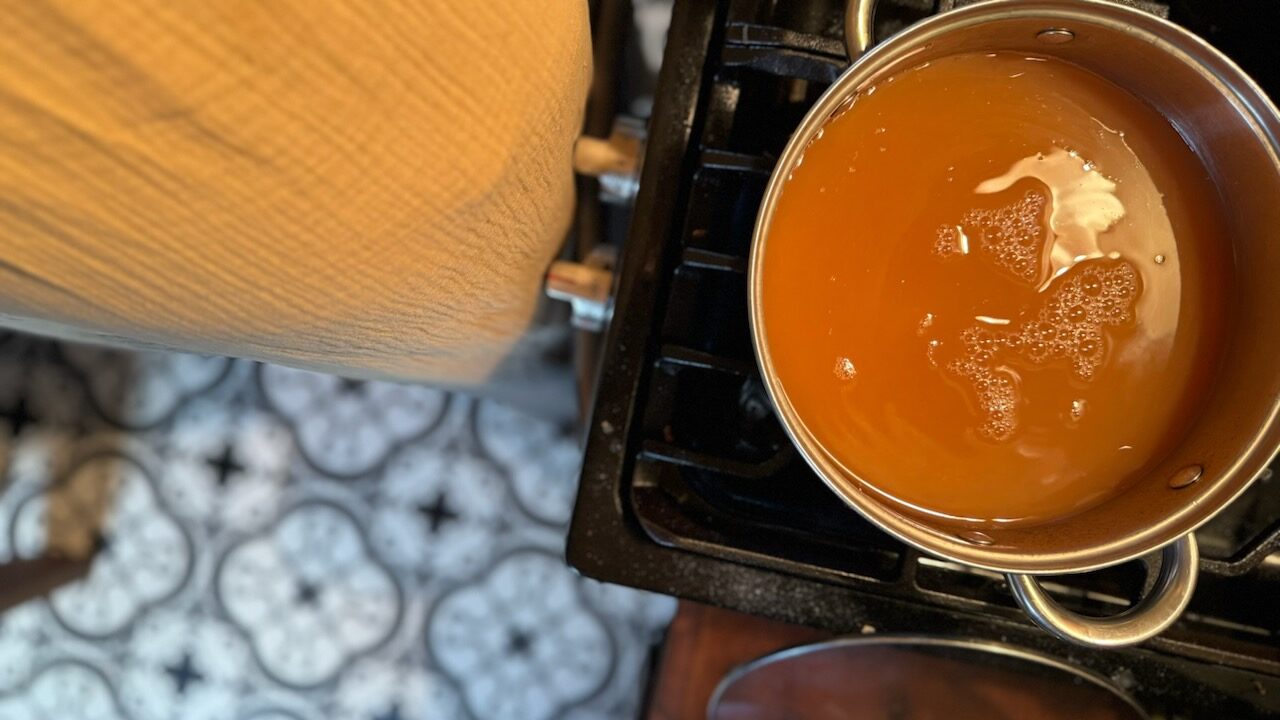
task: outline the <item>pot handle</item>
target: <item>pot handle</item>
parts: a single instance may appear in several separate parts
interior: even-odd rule
[[[845,37],[847,54],[851,63],[855,61],[874,44],[873,31],[873,18],[877,0],[850,0],[846,6],[845,21]]]
[[[1006,576],[1013,594],[1021,608],[1040,626],[1061,639],[1081,645],[1110,648],[1138,644],[1158,634],[1169,627],[1187,607],[1195,588],[1198,573],[1199,551],[1194,535],[1189,533],[1163,548],[1159,575],[1149,594],[1135,605],[1119,615],[1103,618],[1085,617],[1066,610],[1044,591],[1033,576],[1011,573]]]

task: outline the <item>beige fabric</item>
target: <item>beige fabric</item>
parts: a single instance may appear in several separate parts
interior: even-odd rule
[[[65,0],[0,0],[0,324],[48,334],[236,355],[349,374],[481,382],[503,358],[530,320],[544,270],[568,226],[572,202],[571,143],[578,130],[589,77],[589,37],[584,0]]]

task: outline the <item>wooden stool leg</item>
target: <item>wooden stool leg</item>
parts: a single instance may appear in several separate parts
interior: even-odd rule
[[[28,560],[17,560],[0,565],[0,612],[46,594],[63,585],[87,575],[93,557],[74,559],[51,557],[42,557]]]

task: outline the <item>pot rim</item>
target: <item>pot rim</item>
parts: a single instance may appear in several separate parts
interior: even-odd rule
[[[1280,167],[1280,113],[1261,88],[1234,62],[1189,30],[1145,12],[1104,0],[990,0],[941,13],[921,21],[873,47],[849,66],[813,105],[792,134],[771,175],[754,225],[748,272],[749,316],[753,344],[760,373],[784,429],[801,455],[827,487],[872,524],[908,545],[940,558],[995,572],[1040,575],[1085,572],[1126,562],[1156,550],[1204,524],[1247,490],[1280,446],[1280,400],[1274,401],[1264,424],[1256,430],[1252,441],[1216,481],[1218,485],[1247,472],[1250,478],[1231,493],[1219,497],[1209,512],[1199,503],[1190,503],[1158,524],[1128,536],[1076,550],[1035,555],[969,543],[907,519],[874,497],[875,486],[841,465],[814,436],[790,402],[774,369],[768,346],[762,308],[762,266],[769,225],[787,177],[816,134],[845,101],[865,88],[880,70],[931,46],[931,41],[995,19],[1043,19],[1051,26],[1073,22],[1101,25],[1158,46],[1175,61],[1187,64],[1219,88],[1267,144],[1273,161]],[[835,479],[840,474],[851,479],[845,485]]]
[[[1091,670],[1046,653],[1005,642],[961,636],[953,637],[942,637],[909,633],[878,633],[869,635],[839,637],[780,649],[736,666],[727,673],[716,686],[707,704],[707,718],[712,717],[712,711],[719,706],[724,696],[737,681],[758,669],[783,661],[835,649],[887,648],[905,650],[959,650],[1019,661],[1061,672],[1108,693],[1131,709],[1136,719],[1146,720],[1150,717],[1132,696],[1109,679]]]

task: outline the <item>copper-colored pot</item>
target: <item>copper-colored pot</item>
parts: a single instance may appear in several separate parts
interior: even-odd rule
[[[1198,551],[1192,532],[1242,493],[1280,447],[1280,365],[1280,325],[1275,310],[1280,307],[1280,244],[1273,236],[1280,223],[1280,114],[1258,86],[1230,60],[1188,31],[1153,15],[1099,0],[995,0],[944,13],[915,25],[866,53],[873,0],[851,1],[847,34],[854,63],[822,96],[793,135],[772,176],[755,226],[749,283],[753,338],[762,373],[783,425],[807,461],[835,493],[883,530],[930,554],[1007,574],[1016,599],[1035,621],[1060,637],[1092,646],[1118,646],[1141,642],[1168,627],[1190,602],[1198,569]],[[1039,526],[967,531],[903,512],[866,491],[867,481],[843,469],[805,427],[774,372],[761,303],[762,263],[773,213],[785,179],[812,138],[849,97],[884,78],[934,58],[978,50],[1047,53],[1095,72],[1143,99],[1169,118],[1201,159],[1224,198],[1235,262],[1233,326],[1221,371],[1203,411],[1185,441],[1146,476],[1106,502],[1060,522]],[[1034,575],[1084,572],[1120,563],[1163,547],[1160,578],[1144,600],[1121,615],[1103,619],[1078,617],[1058,605],[1037,585]]]

